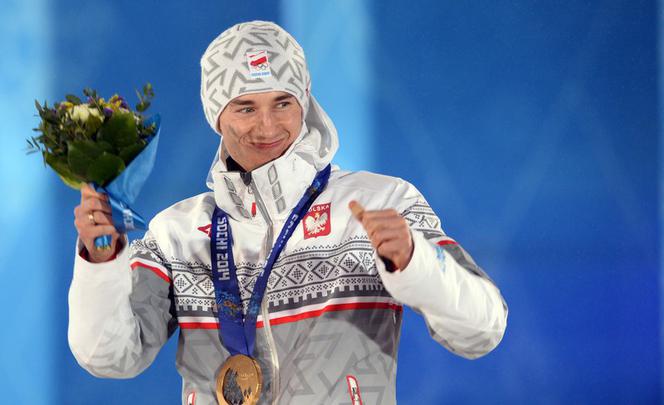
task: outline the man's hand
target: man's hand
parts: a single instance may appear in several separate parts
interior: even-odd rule
[[[414,246],[410,230],[404,218],[394,209],[367,211],[356,201],[351,201],[349,205],[354,217],[361,223],[366,231],[373,246],[381,258],[387,259],[392,262],[397,269],[401,270],[405,269],[412,257]]]
[[[84,185],[81,189],[81,204],[75,207],[74,211],[75,219],[74,223],[79,235],[80,239],[88,251],[88,257],[89,261],[96,263],[107,261],[115,254],[119,235],[112,223],[112,212],[106,195],[98,193],[88,185]],[[94,243],[94,238],[104,235],[112,235],[111,249],[105,250],[96,250]]]

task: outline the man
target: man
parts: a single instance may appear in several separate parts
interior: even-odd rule
[[[183,378],[183,404],[241,403],[284,404],[395,403],[396,360],[403,305],[409,305],[424,316],[433,338],[452,352],[471,359],[483,356],[500,342],[506,325],[507,309],[497,288],[457,243],[442,232],[440,222],[418,190],[401,179],[364,172],[345,172],[329,166],[339,143],[334,125],[310,93],[310,79],[302,49],[288,33],[273,23],[256,21],[232,26],[212,42],[203,56],[201,96],[208,123],[223,138],[207,179],[211,191],[180,202],[156,215],[143,239],[128,245],[112,226],[105,197],[86,187],[75,213],[80,240],[70,292],[69,344],[78,362],[93,375],[117,378],[134,376],[146,368],[175,329],[180,327],[177,367]],[[110,252],[93,250],[95,236],[113,234],[113,248]]]

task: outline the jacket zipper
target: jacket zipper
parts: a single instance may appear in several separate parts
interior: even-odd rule
[[[277,405],[279,390],[279,362],[275,344],[270,325],[269,318],[267,295],[263,299],[261,307],[261,312],[268,348],[270,354],[272,366],[272,404]],[[257,207],[267,224],[267,233],[264,248],[269,256],[273,243],[274,236],[273,233],[273,223],[261,198],[253,179],[250,184],[255,198]]]

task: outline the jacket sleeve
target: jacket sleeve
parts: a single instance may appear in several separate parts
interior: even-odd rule
[[[414,246],[412,259],[404,270],[389,273],[381,259],[376,258],[378,270],[385,287],[395,299],[422,314],[434,339],[452,352],[466,358],[473,359],[483,356],[495,348],[502,339],[506,326],[508,310],[500,291],[489,277],[475,263],[468,253],[454,240],[446,236],[441,227],[439,219],[423,197],[412,185],[406,183],[405,192],[392,194],[401,200],[393,204],[410,225]]]
[[[69,317],[68,338],[71,351],[80,365],[94,376],[113,378],[128,378],[136,376],[151,364],[160,349],[174,331],[177,324],[171,308],[172,285],[170,267],[149,230],[143,239],[135,241],[129,247],[125,246],[116,259],[103,263],[89,263],[77,253],[75,258],[74,273],[69,292]]]

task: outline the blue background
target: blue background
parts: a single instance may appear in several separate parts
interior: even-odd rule
[[[205,190],[205,176],[219,139],[206,124],[199,100],[199,60],[208,43],[228,26],[248,19],[274,20],[292,32],[305,49],[312,74],[313,92],[339,128],[341,149],[336,160],[345,169],[367,169],[404,178],[416,185],[441,217],[445,231],[463,244],[498,284],[511,309],[505,339],[494,352],[474,362],[455,357],[429,339],[423,320],[407,310],[399,356],[398,394],[399,404],[478,403],[662,403],[661,285],[662,172],[660,55],[661,5],[654,1],[502,1],[466,3],[423,1],[178,1],[120,1],[6,0],[0,13],[0,160],[2,199],[0,213],[0,271],[3,326],[0,336],[0,391],[4,401],[32,404],[178,404],[181,381],[175,370],[175,338],[170,341],[147,372],[130,381],[95,379],[77,365],[66,344],[67,293],[74,253],[73,209],[80,197],[41,164],[39,155],[24,156],[25,139],[35,125],[33,99],[53,101],[88,86],[107,96],[117,92],[133,98],[133,89],[152,81],[157,97],[151,110],[162,114],[162,135],[156,166],[134,208],[148,218],[176,201]]]

